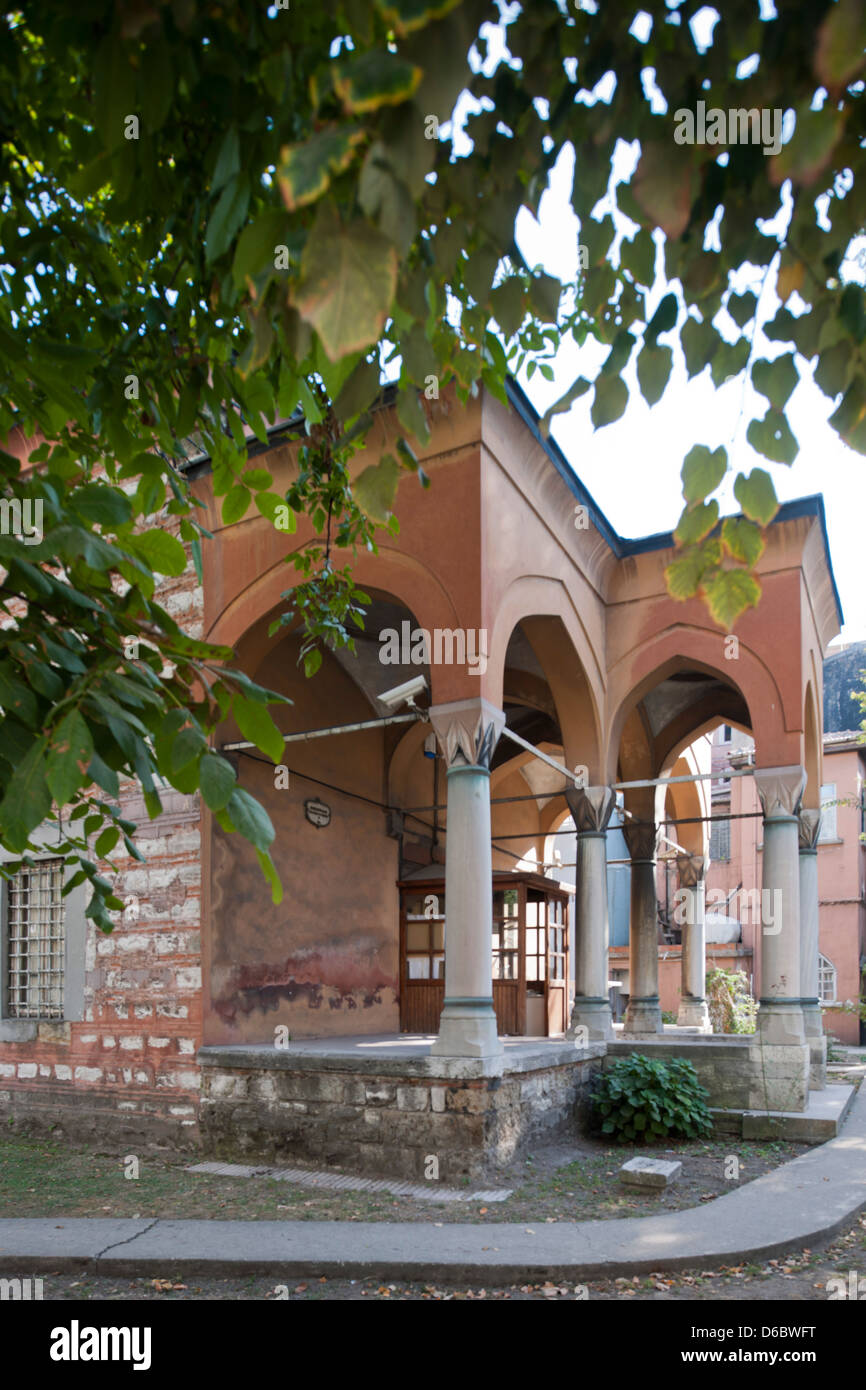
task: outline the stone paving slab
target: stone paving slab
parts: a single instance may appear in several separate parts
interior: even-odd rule
[[[13,1274],[82,1268],[110,1274],[273,1275],[276,1281],[297,1277],[371,1277],[495,1283],[610,1277],[780,1256],[833,1237],[866,1203],[866,1086],[858,1093],[842,1135],[731,1193],[691,1210],[642,1218],[530,1225],[514,1224],[220,1221],[0,1219],[0,1272]]]
[[[401,1180],[374,1179],[328,1171],[297,1168],[283,1168],[212,1162],[204,1162],[187,1167],[186,1171],[222,1176],[247,1178],[265,1176],[277,1180],[286,1181],[312,1190],[382,1192],[392,1195],[399,1195],[436,1203],[484,1201],[490,1203],[502,1202],[512,1195],[512,1189],[468,1190],[448,1188],[430,1183],[424,1185]]]

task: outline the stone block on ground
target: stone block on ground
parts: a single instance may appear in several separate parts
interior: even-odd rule
[[[636,1157],[625,1163],[620,1170],[620,1181],[626,1185],[655,1190],[666,1188],[678,1178],[682,1170],[682,1162],[643,1157]]]

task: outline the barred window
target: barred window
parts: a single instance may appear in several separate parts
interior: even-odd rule
[[[15,874],[6,884],[7,904],[6,922],[7,942],[6,1016],[11,1019],[58,1019],[64,1016],[65,927],[64,903],[61,893],[63,882],[63,859],[52,858],[39,861]]]
[[[838,837],[837,830],[837,794],[836,783],[831,784],[822,784],[820,790],[821,812],[821,823],[819,835],[819,843],[827,841],[836,841]]]
[[[818,993],[820,1001],[830,1003],[835,1002],[837,997],[837,971],[831,960],[822,954],[819,954],[819,986]]]
[[[710,859],[714,861],[728,861],[730,857],[730,823],[728,819],[711,821],[710,840]]]

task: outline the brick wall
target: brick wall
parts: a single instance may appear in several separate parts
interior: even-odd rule
[[[110,857],[118,875],[115,892],[128,906],[109,937],[88,924],[86,944],[85,1008],[82,1022],[40,1024],[35,1041],[0,1044],[0,1117],[30,1131],[51,1132],[123,1147],[137,1142],[191,1145],[197,1141],[200,1079],[196,1056],[201,1040],[200,799],[168,789],[162,794],[164,814],[150,822],[136,783],[121,786],[122,813],[139,825],[135,841],[146,862],[139,863],[127,856],[122,845]],[[162,582],[157,599],[193,637],[201,635],[203,596],[191,567],[183,576]]]

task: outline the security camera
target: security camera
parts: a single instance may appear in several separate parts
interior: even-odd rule
[[[427,691],[427,684],[426,679],[422,674],[400,685],[380,694],[377,698],[388,707],[393,709],[404,703],[408,704],[411,708],[415,709],[415,699]]]

